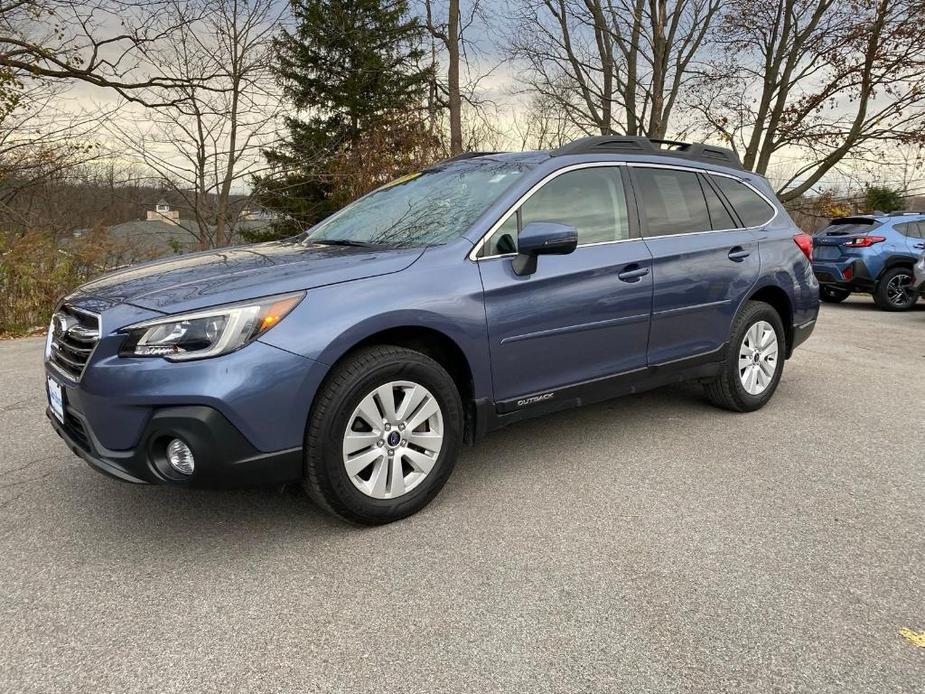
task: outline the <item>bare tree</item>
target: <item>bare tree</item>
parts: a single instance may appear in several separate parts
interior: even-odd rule
[[[177,98],[177,93],[154,90],[177,86],[175,80],[159,71],[150,58],[159,46],[202,16],[197,0],[143,0],[0,0],[0,82],[25,76],[41,79],[77,81],[114,91],[127,101],[150,104],[153,96]],[[217,73],[195,75],[195,81],[204,89],[209,89],[209,82]]]
[[[447,18],[444,23],[438,23],[435,19],[432,0],[424,0],[426,26],[433,38],[439,40],[445,48],[447,55],[447,78],[446,91],[450,130],[450,152],[452,156],[462,152],[462,98],[460,88],[461,21],[460,10],[460,0],[449,0]],[[474,1],[473,6],[478,6],[478,0]]]
[[[681,91],[692,76],[693,61],[701,54],[705,39],[717,16],[720,0],[543,0],[539,4],[523,0],[512,16],[514,31],[510,43],[511,56],[528,67],[526,80],[530,90],[555,103],[579,129],[586,133],[611,134],[617,130],[659,138],[665,138]]]
[[[541,94],[531,96],[526,108],[513,113],[513,134],[521,150],[544,149],[551,149],[559,147],[576,138],[579,134],[574,126],[559,108],[557,102]]]
[[[447,116],[449,133],[449,155],[454,156],[469,148],[484,148],[481,138],[493,139],[498,136],[495,118],[497,105],[480,93],[482,81],[491,76],[500,65],[484,66],[479,59],[481,53],[477,40],[470,38],[469,32],[478,21],[483,27],[490,27],[491,19],[481,0],[450,0],[446,3],[438,3],[433,0],[420,0],[422,4],[423,22],[433,42],[432,60],[436,69],[441,57],[445,57],[445,79],[435,79],[431,94],[432,118],[437,126],[439,122],[437,111],[444,110]],[[444,16],[439,9],[444,4],[447,8]]]
[[[205,0],[202,18],[179,29],[171,46],[162,47],[156,55],[167,79],[178,85],[168,90],[160,89],[154,99],[163,105],[146,109],[140,123],[130,124],[124,119],[111,123],[109,130],[125,147],[139,157],[192,211],[197,225],[192,231],[201,247],[220,247],[233,241],[236,215],[230,204],[235,191],[243,193],[245,179],[254,173],[261,160],[260,151],[273,139],[280,98],[270,71],[272,35],[283,10],[275,0]],[[201,89],[196,76],[212,73],[208,90]],[[184,7],[174,4],[173,12],[181,14]]]
[[[721,30],[716,35],[714,45],[726,54],[715,62],[693,94],[693,102],[711,129],[740,151],[745,165],[765,175],[776,161],[777,187],[782,200],[794,200],[809,191],[844,162],[876,156],[885,145],[925,143],[925,8],[919,0],[732,0],[725,7]],[[779,161],[791,158],[795,163],[781,167]]]
[[[0,113],[0,224],[4,231],[21,231],[31,228],[45,228],[52,232],[65,231],[67,220],[54,216],[55,202],[44,199],[39,191],[49,184],[65,180],[75,172],[103,156],[104,151],[95,139],[101,121],[112,116],[114,109],[73,114],[62,107],[68,85],[27,79],[17,81],[15,87],[7,91]]]

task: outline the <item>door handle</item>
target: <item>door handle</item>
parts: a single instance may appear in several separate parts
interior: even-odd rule
[[[620,280],[626,282],[636,282],[649,273],[649,269],[645,267],[641,267],[637,264],[634,263],[629,265],[617,275]]]
[[[728,253],[728,258],[735,262],[740,262],[750,256],[750,251],[745,250],[740,246],[736,246],[731,249]]]
[[[925,248],[925,243],[918,243],[920,244],[915,244],[914,248]]]

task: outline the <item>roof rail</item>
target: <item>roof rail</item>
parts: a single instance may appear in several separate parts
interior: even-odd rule
[[[633,136],[609,135],[611,136],[591,136],[578,139],[549,152],[551,156],[558,156],[578,154],[621,154],[662,155],[683,158],[745,170],[737,153],[728,148],[700,143],[688,143],[676,141]]]

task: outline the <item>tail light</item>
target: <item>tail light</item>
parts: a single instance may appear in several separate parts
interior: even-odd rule
[[[887,239],[881,236],[869,236],[857,237],[846,241],[843,245],[848,248],[865,248],[884,241]]]
[[[808,260],[812,261],[813,242],[811,237],[804,233],[800,233],[793,236],[793,240],[803,253]]]

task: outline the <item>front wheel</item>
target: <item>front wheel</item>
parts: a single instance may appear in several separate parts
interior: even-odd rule
[[[310,416],[306,434],[304,487],[318,505],[351,522],[373,525],[391,522],[415,513],[429,503],[441,489],[454,467],[462,437],[463,410],[456,384],[440,364],[419,352],[395,346],[376,346],[357,351],[335,367],[320,390]]]
[[[878,283],[873,295],[875,301],[878,307],[887,311],[905,311],[911,309],[917,301],[917,297],[913,289],[914,278],[911,269],[904,267],[896,267],[889,270],[883,275]]]
[[[721,375],[705,385],[706,395],[712,403],[725,409],[740,412],[750,412],[761,408],[770,400],[778,385],[782,374],[786,350],[786,337],[779,314],[771,305],[762,302],[752,301],[747,303],[734,321]]]
[[[851,292],[848,290],[831,287],[821,284],[819,294],[821,301],[828,303],[840,303],[850,296]]]

